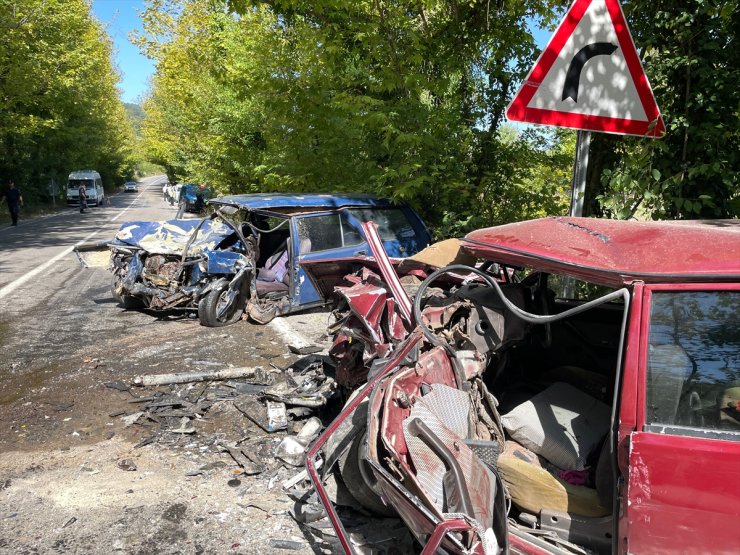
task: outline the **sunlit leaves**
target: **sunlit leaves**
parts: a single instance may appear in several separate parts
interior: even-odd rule
[[[339,1],[335,0],[222,1],[173,3],[167,0],[152,0],[144,17],[146,28],[142,45],[158,64],[152,94],[146,105],[145,139],[154,160],[166,165],[174,178],[206,181],[222,192],[262,190],[303,191],[363,191],[409,200],[440,230],[454,232],[531,215],[563,212],[561,190],[572,161],[553,153],[573,140],[551,134],[552,145],[540,145],[533,136],[501,135],[504,109],[512,92],[536,54],[525,18],[549,14],[550,2],[538,0],[494,4],[482,0],[470,1],[428,0],[406,3],[384,0]]]
[[[32,200],[46,195],[48,180],[53,179],[62,184],[70,171],[83,168],[99,169],[108,187],[124,173],[132,162],[130,155],[131,130],[116,88],[117,76],[111,64],[111,43],[100,24],[90,16],[90,5],[82,0],[0,0],[0,145],[0,173],[14,178],[22,187],[26,198]]]
[[[666,124],[667,135],[659,141],[626,138],[617,142],[605,165],[607,171],[601,176],[602,192],[599,198],[605,215],[618,217],[695,218],[740,217],[740,64],[736,51],[740,27],[740,5],[739,1],[693,0],[686,2],[631,0],[625,3],[625,11],[636,42],[642,48],[643,60]]]

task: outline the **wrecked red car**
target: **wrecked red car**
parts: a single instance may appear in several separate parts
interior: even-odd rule
[[[374,263],[332,261],[308,270],[316,282],[335,283],[339,272],[355,263],[363,266],[335,291],[342,300],[334,327],[337,380],[352,392],[342,412],[311,447],[306,468],[346,553],[354,547],[325,484],[328,476],[339,477],[357,504],[369,513],[400,516],[423,553],[740,553],[740,222],[629,222],[581,218],[553,217],[474,231],[461,240],[459,254],[442,258],[447,267],[420,259],[394,264],[371,241]]]

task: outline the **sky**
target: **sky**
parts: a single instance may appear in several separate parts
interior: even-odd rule
[[[119,85],[122,101],[129,103],[139,103],[145,95],[149,86],[149,77],[154,74],[155,67],[153,61],[140,54],[138,48],[129,42],[128,36],[131,31],[142,29],[139,13],[145,8],[143,0],[93,0],[92,5],[94,14],[106,27],[108,33],[114,43],[114,52],[115,62],[121,75],[121,81]]]
[[[155,68],[154,62],[141,54],[136,46],[129,41],[128,37],[131,32],[142,28],[141,21],[138,15],[145,9],[144,0],[93,0],[92,4],[94,14],[106,27],[109,35],[114,43],[114,52],[115,62],[121,75],[119,86],[122,101],[129,103],[141,103],[149,88],[149,78],[154,74]],[[544,48],[552,33],[539,29],[535,29],[534,35],[539,47]]]

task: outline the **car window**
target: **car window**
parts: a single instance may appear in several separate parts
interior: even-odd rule
[[[614,291],[614,289],[609,287],[599,285],[569,276],[555,275],[549,275],[548,282],[548,286],[554,293],[556,298],[566,300],[587,302],[599,298]],[[622,298],[618,298],[610,302],[613,303],[623,303]]]
[[[685,291],[681,292],[654,292],[651,300],[647,372],[646,425],[669,426],[667,432],[679,435],[697,435],[691,429],[740,431],[740,291]],[[740,434],[727,434],[733,439],[740,440]]]
[[[405,239],[414,238],[416,234],[402,209],[398,208],[387,208],[383,209],[373,208],[365,209],[352,209],[348,211],[356,218],[361,221],[373,221],[378,227],[381,238],[385,241],[401,241]]]
[[[364,241],[361,235],[359,230],[349,223],[344,217],[340,218],[340,224],[342,229],[343,247],[352,246],[361,244]]]
[[[339,213],[330,215],[312,216],[298,218],[297,225],[301,244],[300,253],[316,252],[330,249],[341,248],[343,244],[342,232]]]

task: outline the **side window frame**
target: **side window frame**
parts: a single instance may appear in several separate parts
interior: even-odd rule
[[[726,440],[740,442],[740,430],[708,428],[697,426],[689,426],[674,424],[648,423],[648,358],[650,354],[650,330],[654,293],[716,292],[731,291],[740,293],[740,283],[682,283],[678,284],[654,284],[645,286],[639,346],[639,385],[637,411],[637,430],[676,436]]]
[[[320,253],[327,252],[338,249],[360,245],[364,242],[364,237],[362,242],[351,245],[346,245],[342,226],[346,224],[351,225],[343,215],[341,210],[339,211],[331,211],[316,213],[305,214],[294,218],[296,235],[299,244],[302,237],[300,226],[301,221],[313,218],[326,217],[337,217],[339,221],[338,230],[339,238],[341,243],[339,246],[316,250],[312,247],[310,251],[306,253],[298,253],[301,255],[312,255]]]
[[[351,214],[344,209],[343,209],[338,212],[340,217],[340,232],[342,240],[342,248],[349,247],[355,247],[363,245],[366,241],[361,229],[353,224],[351,220]],[[358,235],[360,242],[348,244],[345,240],[345,226],[349,227],[354,232]]]

